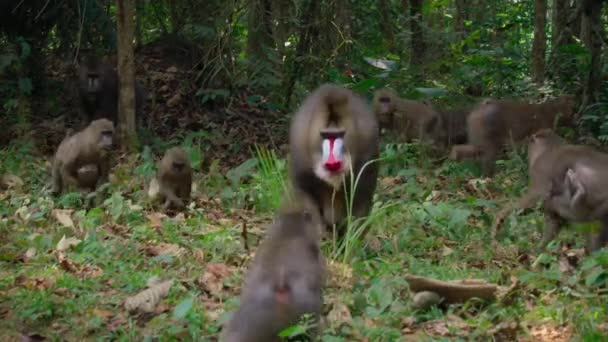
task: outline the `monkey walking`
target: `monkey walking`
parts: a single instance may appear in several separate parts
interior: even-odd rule
[[[427,103],[414,101],[401,98],[391,89],[386,88],[379,90],[374,93],[373,106],[375,114],[381,127],[394,132],[402,139],[406,142],[410,142],[414,139],[424,142],[435,144],[439,138],[440,132],[443,125],[442,118],[438,112],[434,110],[432,106]]]
[[[325,279],[325,262],[320,250],[320,243],[322,227],[320,216],[314,204],[302,193],[294,202],[281,209],[269,231],[266,238],[259,247],[247,275],[241,298],[241,305],[224,328],[219,341],[228,342],[257,342],[280,341],[277,335],[280,331],[296,323],[305,314],[312,314],[318,325],[323,305],[322,290]]]
[[[363,100],[351,91],[336,85],[327,84],[320,87],[310,94],[293,117],[291,122],[289,143],[290,149],[289,170],[292,183],[295,189],[303,192],[311,197],[320,212],[326,226],[341,225],[346,222],[347,212],[346,197],[353,198],[352,213],[354,217],[362,217],[367,215],[371,207],[373,194],[376,187],[378,167],[374,160],[378,158],[379,131],[376,117]],[[358,179],[353,195],[350,185]]]
[[[513,140],[516,144],[540,129],[553,127],[557,116],[561,114],[564,119],[569,120],[573,116],[574,108],[574,96],[563,96],[540,104],[520,103],[509,101],[488,100],[479,105],[468,117],[467,121],[468,139],[473,147],[467,148],[457,145],[451,155],[455,158],[469,157],[473,155],[479,154],[481,159],[483,171],[486,176],[493,176],[495,169],[495,163],[503,147]],[[462,153],[473,151],[477,153]]]
[[[527,192],[517,203],[517,207],[524,209],[533,207],[539,200],[543,200],[545,215],[545,228],[541,244],[541,249],[556,237],[565,222],[587,223],[601,221],[601,228],[599,233],[590,235],[587,246],[589,252],[595,251],[608,243],[608,179],[605,175],[608,170],[608,155],[587,146],[569,145],[563,142],[561,138],[550,129],[543,129],[532,135],[528,147],[528,154],[530,186]],[[509,208],[498,215],[500,220],[511,210]]]
[[[108,181],[109,169],[109,158],[108,153],[113,146],[114,126],[111,121],[104,119],[99,119],[91,122],[85,129],[71,136],[67,136],[60,144],[56,152],[52,168],[52,187],[51,192],[54,194],[61,194],[68,186],[73,186],[90,191],[93,191],[102,184]]]

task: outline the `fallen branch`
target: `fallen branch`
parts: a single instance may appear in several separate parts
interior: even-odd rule
[[[412,292],[430,291],[436,293],[443,298],[445,303],[449,304],[465,302],[472,298],[478,298],[486,300],[494,300],[496,297],[497,285],[488,283],[483,280],[475,279],[469,279],[447,282],[434,279],[411,275],[406,275],[406,279]]]

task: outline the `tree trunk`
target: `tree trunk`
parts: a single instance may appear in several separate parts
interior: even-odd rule
[[[560,45],[560,36],[562,36],[561,40],[563,41],[565,37],[564,38],[565,31],[567,27],[568,13],[569,6],[568,5],[568,0],[553,0],[552,17],[552,48],[554,49]]]
[[[602,83],[601,74],[602,66],[601,62],[602,48],[603,27],[601,23],[602,2],[598,1],[586,0],[585,7],[582,12],[581,31],[581,38],[586,47],[590,52],[590,64],[584,86],[583,99],[582,103],[584,107],[592,103],[598,102]]]
[[[264,58],[265,52],[265,48],[272,46],[273,41],[272,28],[272,12],[270,0],[249,0],[248,9],[248,31],[247,54],[249,58]]]
[[[135,126],[135,92],[134,87],[135,83],[134,66],[134,51],[133,47],[134,29],[135,0],[118,0],[117,13],[118,59],[119,90],[118,128],[120,140],[126,148],[131,148],[136,141]]]
[[[467,0],[455,0],[455,8],[456,8],[455,12],[454,21],[454,30],[457,36],[462,39],[466,33],[465,22],[467,20],[467,16],[466,11],[470,5]]]
[[[136,13],[138,13],[135,20],[136,20],[135,25],[135,46],[137,47],[141,47],[142,45],[142,19],[144,12],[144,8],[143,0],[135,0],[136,2]]]
[[[315,18],[319,17],[320,1],[314,0],[309,0],[309,1],[301,15],[299,22],[301,26],[298,41],[296,48],[295,55],[288,65],[288,74],[286,79],[285,94],[285,98],[284,107],[289,108],[296,82],[299,77],[299,73],[303,68],[303,58],[305,54],[309,52],[312,43],[319,35],[317,24],[315,22]]]
[[[417,67],[421,66],[424,61],[425,53],[425,46],[424,37],[421,24],[423,22],[422,13],[422,6],[423,0],[410,0],[410,10],[411,22],[410,26],[411,30],[411,48],[410,67]]]
[[[545,29],[546,25],[547,5],[546,0],[535,0],[535,22],[534,39],[532,49],[532,68],[533,80],[538,84],[542,84],[544,80],[546,45],[546,36]]]
[[[389,4],[387,0],[378,0],[378,7],[380,14],[381,20],[380,24],[385,37],[385,41],[387,42],[387,46],[389,51],[394,52],[396,45],[395,36],[393,28],[393,25],[390,14]]]

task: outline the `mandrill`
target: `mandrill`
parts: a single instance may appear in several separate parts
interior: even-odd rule
[[[366,216],[370,210],[377,179],[377,163],[373,160],[378,157],[379,129],[375,115],[361,98],[349,90],[336,85],[327,84],[321,86],[308,96],[292,119],[290,130],[290,158],[289,163],[290,177],[295,189],[304,192],[312,198],[320,212],[326,226],[345,223],[347,215],[347,199],[352,202],[352,215],[356,217]]]

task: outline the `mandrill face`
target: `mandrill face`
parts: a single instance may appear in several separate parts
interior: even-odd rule
[[[320,131],[321,139],[321,153],[316,153],[315,174],[321,179],[336,189],[342,184],[343,178],[351,171],[351,157],[344,144],[345,129],[325,129]]]

